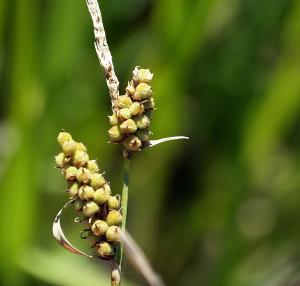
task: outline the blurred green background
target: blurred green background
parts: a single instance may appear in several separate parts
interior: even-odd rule
[[[100,2],[108,39],[123,91],[135,65],[149,67],[155,74],[153,85],[157,105],[152,128],[155,138],[176,135],[190,135],[190,142],[173,142],[144,151],[132,159],[128,229],[169,285],[194,285],[259,286],[300,285],[300,146],[300,1],[284,0],[186,0],[182,1],[112,0]],[[0,195],[1,209],[0,230],[0,285],[108,285],[109,273],[104,266],[66,252],[52,238],[51,227],[54,216],[66,200],[65,183],[54,165],[53,156],[59,149],[55,139],[61,128],[70,131],[76,140],[83,141],[111,180],[114,193],[121,190],[122,168],[121,149],[107,142],[108,116],[110,112],[110,104],[102,70],[99,66],[93,44],[93,31],[90,17],[84,0],[0,0]],[[124,269],[127,285],[146,285],[126,260]],[[71,223],[74,213],[67,213],[64,222],[65,230],[76,241],[79,227]]]

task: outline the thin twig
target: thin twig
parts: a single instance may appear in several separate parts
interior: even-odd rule
[[[105,73],[106,81],[108,87],[112,105],[112,109],[114,109],[115,103],[117,98],[119,94],[119,82],[114,70],[112,58],[106,38],[105,30],[103,25],[102,18],[99,6],[97,0],[85,0],[92,19],[93,23],[95,39],[95,47],[96,51],[100,64],[103,68]]]

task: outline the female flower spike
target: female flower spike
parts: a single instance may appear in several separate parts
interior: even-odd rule
[[[109,183],[104,177],[100,170],[96,160],[90,160],[85,145],[75,141],[69,133],[65,132],[60,132],[57,138],[57,140],[62,149],[60,153],[55,158],[56,166],[62,170],[62,173],[66,180],[68,185],[68,193],[70,198],[74,200],[74,206],[76,211],[82,214],[81,222],[84,223],[81,237],[90,241],[95,248],[98,255],[104,259],[110,259],[114,258],[119,240],[117,233],[113,230],[122,223],[122,215],[120,209],[120,195],[112,196]],[[125,99],[124,104],[127,102]]]
[[[127,151],[132,152],[140,151],[144,147],[149,145],[149,143],[151,132],[149,128],[153,111],[155,106],[152,89],[150,84],[152,80],[153,76],[149,69],[142,69],[138,67],[134,68],[132,80],[128,84],[125,95],[118,96],[113,113],[109,118],[111,127],[108,132],[111,143],[112,142],[121,144]]]

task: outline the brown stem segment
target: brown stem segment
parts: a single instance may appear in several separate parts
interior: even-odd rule
[[[119,94],[119,82],[114,69],[112,58],[107,41],[105,31],[103,24],[101,13],[97,0],[85,0],[92,19],[93,23],[95,39],[95,47],[98,58],[101,66],[103,67],[110,96],[112,104],[112,109],[114,109],[115,103],[117,98]]]

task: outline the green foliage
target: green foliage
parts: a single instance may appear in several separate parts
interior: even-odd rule
[[[156,138],[181,134],[192,137],[189,142],[163,144],[134,156],[131,166],[131,184],[127,227],[169,285],[279,286],[299,283],[298,261],[300,232],[298,225],[300,198],[300,152],[299,145],[300,75],[299,46],[300,8],[299,1],[286,0],[156,1],[100,1],[108,39],[113,56],[116,70],[124,91],[133,68],[138,65],[150,68],[154,74],[153,89],[157,109],[151,128]],[[0,223],[0,271],[1,285],[82,285],[82,277],[90,277],[86,285],[101,284],[103,276],[101,271],[102,265],[91,265],[87,259],[66,254],[56,243],[50,234],[52,222],[56,212],[64,203],[64,182],[53,167],[53,153],[58,151],[55,138],[59,130],[63,128],[85,141],[92,158],[97,158],[110,179],[115,193],[120,193],[122,175],[121,148],[112,144],[106,144],[109,125],[110,101],[103,74],[99,66],[93,44],[92,24],[84,1],[63,0],[39,1],[4,0],[0,2],[0,194],[2,216]],[[133,281],[139,279],[125,260],[125,275]],[[77,268],[82,269],[82,276],[77,276]]]

